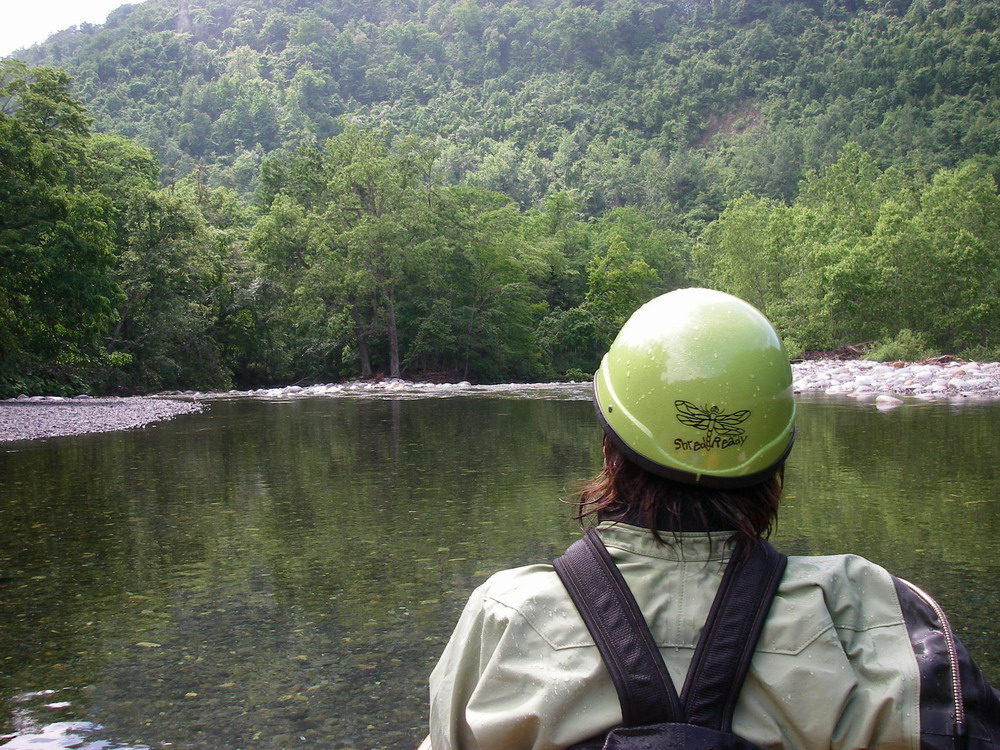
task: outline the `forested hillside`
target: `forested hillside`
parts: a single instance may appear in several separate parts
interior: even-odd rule
[[[772,316],[794,352],[871,341],[873,356],[908,358],[943,352],[982,358],[1000,357],[1000,32],[1000,6],[990,0],[677,1],[453,0],[151,0],[116,10],[105,25],[66,30],[4,65],[0,79],[0,136],[8,187],[1,187],[0,393],[43,387],[156,389],[403,374],[490,380],[565,377],[591,371],[614,329],[637,303],[678,285],[701,282],[742,294]],[[43,99],[75,114],[72,124],[30,112]],[[55,214],[24,215],[34,191],[52,195]],[[57,136],[74,145],[73,157],[41,158]],[[59,217],[66,240],[44,228]]]

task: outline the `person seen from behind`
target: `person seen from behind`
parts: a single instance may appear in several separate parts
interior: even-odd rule
[[[783,557],[764,540],[776,523],[785,462],[794,442],[795,414],[789,361],[774,328],[758,310],[734,296],[707,289],[682,289],[657,297],[635,312],[618,334],[594,377],[594,404],[603,432],[603,469],[579,494],[581,517],[594,519],[594,531],[567,551],[586,548],[592,568],[609,555],[609,581],[623,581],[640,614],[633,618],[627,597],[612,598],[614,587],[581,577],[574,599],[563,562],[499,571],[473,593],[430,679],[430,735],[421,747],[436,750],[553,750],[565,748],[750,747],[798,750],[881,748],[985,750],[1000,747],[1000,698],[948,626],[946,616],[928,595],[864,558],[848,555]],[[644,620],[652,654],[637,656],[644,637],[621,637],[616,621]],[[617,638],[623,652],[609,655],[603,641]],[[719,611],[748,618],[730,627]],[[760,591],[748,584],[752,570],[760,572]],[[591,631],[607,631],[599,643]]]

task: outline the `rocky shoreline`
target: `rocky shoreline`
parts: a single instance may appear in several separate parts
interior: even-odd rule
[[[890,407],[902,404],[906,398],[928,401],[944,400],[955,401],[1000,399],[1000,362],[985,363],[953,361],[942,363],[882,363],[865,360],[819,360],[793,363],[793,387],[796,393],[820,393],[830,396],[841,396],[859,399],[874,399],[878,405]]]
[[[200,412],[204,407],[199,401],[170,399],[155,397],[68,398],[43,396],[23,397],[0,401],[0,443],[95,433],[139,428],[184,414]]]
[[[539,384],[500,386],[473,386],[468,383],[446,384],[415,383],[398,380],[301,386],[220,393],[185,392],[146,397],[118,397],[112,398],[25,396],[0,402],[0,443],[139,428],[184,414],[202,412],[205,401],[233,398],[283,399],[327,396],[424,397],[434,395],[457,395],[505,390],[529,395],[566,387],[565,385]],[[864,360],[815,360],[792,363],[793,388],[796,393],[869,400],[879,409],[896,408],[908,400],[963,402],[1000,399],[1000,363],[955,362],[937,363],[881,363]],[[589,387],[577,384],[580,399],[589,397]]]

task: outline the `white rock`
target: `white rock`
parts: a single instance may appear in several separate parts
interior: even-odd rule
[[[902,400],[892,396],[884,394],[876,396],[876,402],[883,404],[900,404],[904,402]]]
[[[879,410],[883,410],[895,408],[903,404],[903,400],[884,394],[876,397],[875,402],[876,402],[876,406]]]

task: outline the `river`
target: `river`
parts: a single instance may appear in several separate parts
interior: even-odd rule
[[[236,399],[212,401],[206,411],[138,430],[0,445],[0,748],[64,748],[412,748],[425,731],[426,679],[470,590],[496,569],[556,557],[579,532],[569,506],[558,500],[599,465],[599,433],[585,387],[569,386],[539,392],[499,390],[472,397]],[[855,552],[870,557],[935,594],[994,684],[1000,683],[1000,579],[999,404],[908,403],[887,412],[849,400],[802,396],[797,443],[789,463],[786,500],[773,543],[787,554]]]

